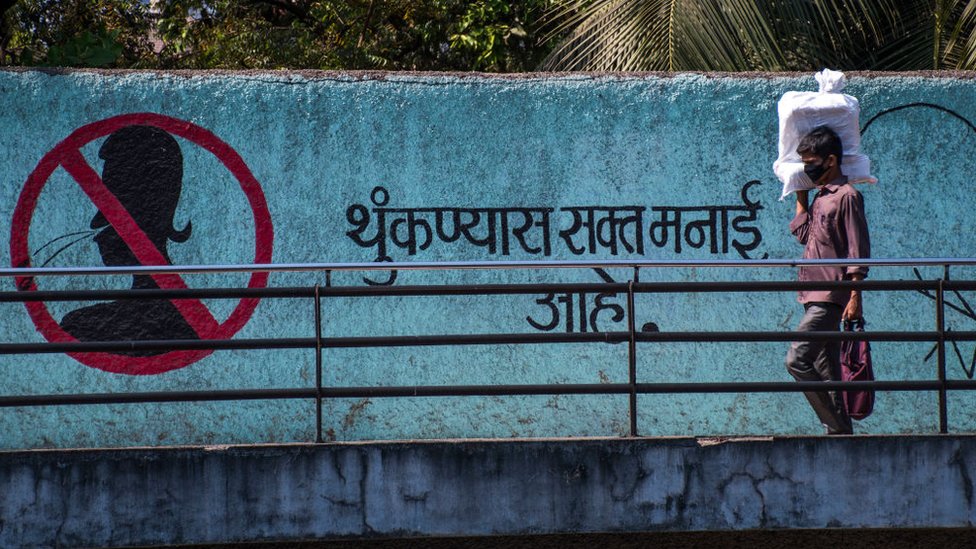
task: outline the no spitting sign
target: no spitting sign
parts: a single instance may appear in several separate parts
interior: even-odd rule
[[[132,127],[147,130],[171,140],[174,135],[208,151],[231,173],[245,195],[253,215],[254,245],[254,263],[271,263],[273,230],[271,218],[262,188],[238,153],[210,131],[189,122],[153,113],[132,113],[113,117],[79,127],[43,157],[28,178],[21,192],[13,214],[10,243],[12,266],[31,267],[28,239],[29,230],[41,191],[57,168],[62,167],[90,200],[121,240],[136,264],[149,266],[170,264],[167,258],[137,219],[146,213],[135,211],[129,199],[110,189],[106,182],[82,155],[81,149],[89,143]],[[163,303],[187,330],[198,339],[229,339],[251,319],[259,299],[245,298],[240,301],[225,321],[219,321],[202,301],[190,299],[176,299]],[[71,357],[89,366],[111,372],[138,375],[156,374],[184,367],[212,354],[211,350],[183,350],[148,356],[133,356],[103,352],[69,353]],[[39,332],[50,342],[74,342],[83,339],[71,334],[55,319],[43,302],[26,302],[26,307]],[[155,274],[150,277],[161,289],[184,289],[189,287],[179,274]],[[261,288],[267,285],[268,273],[251,273],[247,288]],[[19,290],[37,291],[37,280],[21,276],[15,281]]]

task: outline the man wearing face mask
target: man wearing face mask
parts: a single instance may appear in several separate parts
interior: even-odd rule
[[[870,258],[870,244],[862,195],[849,184],[840,167],[843,156],[842,142],[836,133],[826,126],[819,126],[801,140],[797,150],[804,164],[804,170],[818,190],[808,207],[808,191],[797,191],[796,214],[790,225],[791,232],[804,247],[803,259]],[[806,311],[796,331],[837,331],[841,320],[862,318],[861,291],[831,290],[799,291],[798,299]],[[840,380],[840,342],[805,341],[792,343],[786,358],[787,371],[798,381],[817,381]],[[838,392],[821,391],[804,393],[821,422],[826,426],[828,434],[852,434],[852,425]],[[799,271],[800,281],[862,280],[867,274],[867,266],[803,266]]]

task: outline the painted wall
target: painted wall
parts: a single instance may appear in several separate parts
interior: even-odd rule
[[[780,185],[771,172],[777,141],[776,101],[787,90],[815,90],[813,75],[490,76],[301,73],[207,74],[0,71],[0,226],[11,241],[2,261],[11,265],[193,264],[626,258],[671,259],[795,258],[803,252],[787,230],[794,204],[778,201]],[[976,147],[976,83],[966,75],[850,75],[846,91],[861,100],[862,150],[872,158],[879,185],[859,187],[865,197],[874,257],[973,256],[971,156]],[[315,403],[303,401],[137,405],[0,409],[0,448],[313,440]],[[626,396],[336,400],[326,404],[323,419],[329,438],[340,439],[610,435],[627,433]],[[0,357],[0,390],[4,395],[310,386],[314,381],[314,353],[304,350],[128,355]],[[626,345],[549,345],[327,351],[325,383],[340,386],[376,385],[624,382],[627,376]],[[158,302],[137,310],[122,303],[0,304],[5,342],[33,342],[158,334],[206,337],[310,337],[314,333],[310,301]],[[326,335],[608,331],[624,329],[622,295],[345,299],[325,304]],[[640,397],[639,430],[644,435],[794,433],[821,432],[812,412],[798,394]],[[803,311],[792,294],[648,295],[637,299],[638,325],[654,323],[661,331],[794,329]],[[785,343],[723,344],[642,344],[638,351],[639,379],[644,382],[790,380],[783,366]],[[243,286],[311,285],[325,280],[316,274],[218,276],[42,278],[20,281],[21,289]],[[549,281],[626,281],[627,270],[534,272],[344,273],[332,277],[336,285]],[[860,433],[928,432],[938,425],[934,394],[880,394],[874,416],[856,426]],[[870,330],[931,329],[935,319],[932,299],[920,294],[872,292],[864,300]],[[930,344],[875,343],[876,371],[882,379],[934,379]],[[794,278],[793,270],[663,269],[642,272],[641,280],[774,280]],[[949,427],[957,431],[976,428],[972,396],[952,394]],[[951,378],[972,378],[973,343],[949,352]],[[873,279],[915,279],[910,268],[876,268]],[[972,330],[974,317],[952,311],[946,324],[954,330]],[[951,297],[961,311],[972,294]],[[958,268],[952,278],[973,276]]]
[[[973,436],[934,436],[745,438],[726,441],[683,438],[513,441],[473,441],[100,450],[0,452],[0,543],[5,547],[118,547],[325,539],[439,537],[604,532],[766,531],[784,529],[828,529],[971,528],[976,518],[973,500]]]

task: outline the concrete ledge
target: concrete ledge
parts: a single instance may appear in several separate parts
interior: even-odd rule
[[[976,436],[863,436],[711,439],[620,439],[410,442],[394,443],[0,452],[0,547],[109,546],[382,537],[516,535],[559,533],[839,528],[944,528],[973,526]]]

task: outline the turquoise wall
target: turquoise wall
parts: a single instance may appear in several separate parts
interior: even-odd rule
[[[135,197],[107,196],[84,178],[110,179],[99,153],[111,133],[133,123],[159,126],[175,138],[182,153],[182,189],[171,224],[178,230],[192,224],[190,238],[165,245],[172,264],[248,264],[268,253],[275,263],[395,261],[796,258],[803,253],[787,230],[794,204],[779,201],[780,184],[772,172],[777,140],[776,102],[785,91],[816,89],[812,75],[461,76],[428,74],[140,73],[0,71],[0,224],[10,239],[3,263],[58,267],[104,265],[92,226],[100,207],[113,226],[126,227],[118,212],[136,202],[164,208],[160,192],[142,187]],[[846,91],[861,101],[862,150],[871,157],[879,184],[858,186],[865,198],[875,257],[972,257],[971,159],[976,146],[976,83],[960,75],[882,76],[852,74]],[[0,409],[0,448],[314,440],[315,406],[306,400]],[[329,437],[339,440],[464,437],[624,435],[628,430],[627,397],[562,396],[338,400],[325,403],[323,421]],[[306,387],[315,382],[314,354],[306,349],[124,357],[48,355],[0,357],[0,391],[3,395]],[[626,382],[626,345],[564,345],[327,351],[325,383],[336,386]],[[580,331],[580,296],[557,296],[342,299],[325,303],[326,336]],[[640,396],[639,430],[643,435],[816,433],[822,429],[799,394]],[[661,330],[793,330],[803,312],[791,293],[753,294],[643,295],[637,299],[638,325],[654,322]],[[785,343],[722,343],[639,345],[639,381],[785,381]],[[189,323],[215,333],[241,338],[313,336],[311,302],[266,299],[256,304],[204,299],[205,309],[176,306]],[[400,272],[393,284],[629,280],[630,270]],[[880,395],[874,415],[856,426],[858,432],[893,433],[935,430],[938,424],[934,394],[892,393]],[[869,330],[929,330],[935,325],[931,299],[916,293],[872,292],[864,297]],[[64,317],[93,303],[52,303],[30,312],[23,304],[1,304],[4,342],[64,340]],[[875,343],[876,372],[882,379],[933,379],[936,371],[930,343]],[[795,278],[793,269],[698,269],[644,270],[641,280],[775,280]],[[586,331],[625,329],[614,315],[626,305],[622,296],[584,296]],[[131,288],[133,277],[37,278],[36,288]],[[264,281],[237,274],[175,277],[156,283],[199,287],[259,285]],[[951,395],[949,428],[963,432],[976,427],[971,396]],[[972,378],[972,342],[949,352],[950,378]],[[350,286],[387,281],[388,272],[334,274],[332,284]],[[270,286],[324,284],[321,274],[271,274]],[[915,279],[911,268],[875,268],[872,279]],[[950,311],[947,326],[972,331],[974,318]],[[122,234],[126,249],[139,249],[145,235]],[[677,240],[671,224],[680,211],[683,232]],[[597,230],[591,243],[586,224],[591,213]],[[969,278],[973,272],[959,268],[952,278]],[[920,275],[933,279],[942,271],[929,268]]]

